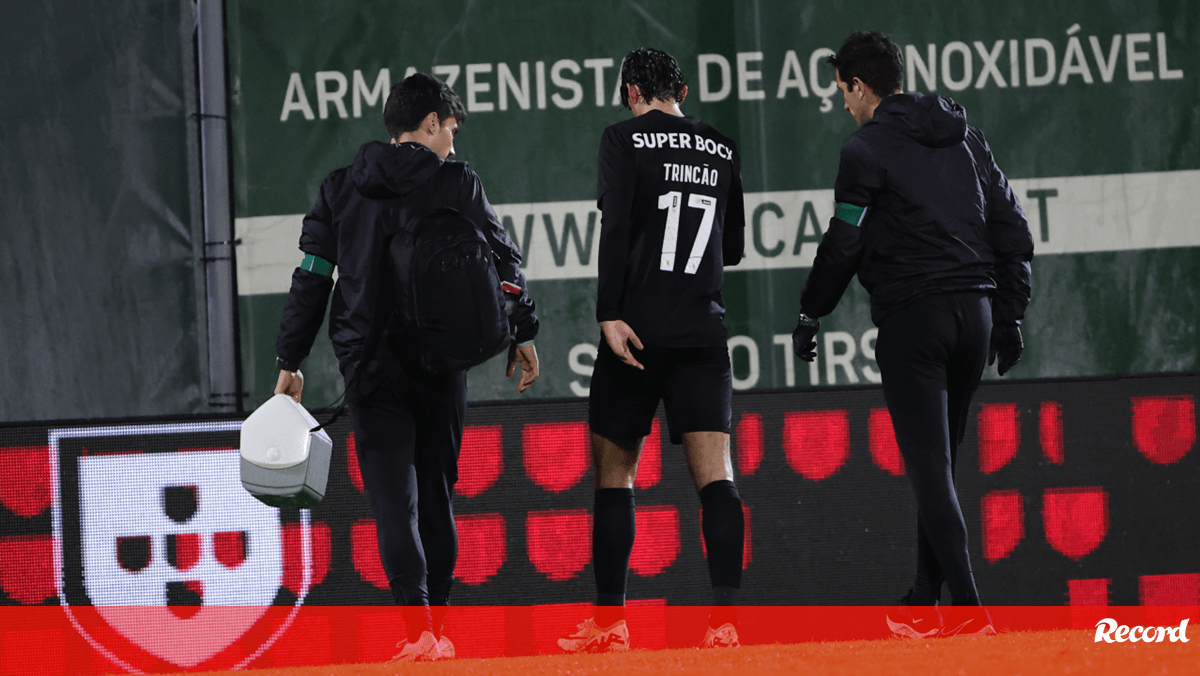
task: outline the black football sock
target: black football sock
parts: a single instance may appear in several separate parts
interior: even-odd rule
[[[444,624],[448,609],[447,605],[434,605],[430,607],[432,627],[434,635],[440,640],[443,636]]]
[[[708,564],[713,591],[713,607],[709,625],[717,627],[727,622],[736,623],[735,607],[741,582],[744,542],[744,517],[741,498],[734,483],[728,480],[718,480],[710,483],[700,490],[700,498],[702,506],[702,529],[708,555]]]
[[[623,618],[628,564],[635,536],[635,503],[633,490],[622,488],[602,488],[595,491],[593,515],[593,557],[597,594],[596,623],[605,629]]]

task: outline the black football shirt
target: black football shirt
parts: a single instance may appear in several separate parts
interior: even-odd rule
[[[702,121],[654,110],[606,128],[599,149],[598,204],[602,217],[599,257],[598,321],[622,319],[631,326],[646,348],[726,346],[727,333],[722,319],[725,311],[720,292],[724,265],[735,265],[742,259],[745,219],[739,155],[733,142]]]

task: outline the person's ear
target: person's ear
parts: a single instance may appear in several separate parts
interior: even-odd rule
[[[431,135],[436,135],[440,127],[440,120],[436,111],[432,111],[424,119],[422,123],[422,127],[427,134]]]
[[[627,99],[630,104],[637,103],[641,98],[640,88],[634,84],[630,83],[626,85],[627,89]]]
[[[684,84],[681,89],[679,100],[677,101],[677,105],[682,105],[686,99],[688,92],[688,87]]]

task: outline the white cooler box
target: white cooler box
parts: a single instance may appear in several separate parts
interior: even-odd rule
[[[240,436],[240,464],[241,480],[245,489],[260,501],[270,506],[307,508],[317,504],[324,497],[333,445],[325,429],[309,432],[319,423],[306,409],[287,395],[276,394],[251,414],[242,424]]]

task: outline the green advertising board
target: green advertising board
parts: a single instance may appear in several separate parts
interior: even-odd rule
[[[631,49],[653,45],[677,57],[691,88],[683,108],[737,141],[743,161],[747,224],[746,258],[726,272],[724,291],[735,389],[879,382],[867,293],[855,283],[823,327],[815,364],[794,361],[789,345],[802,285],[833,207],[832,190],[841,142],[856,129],[823,59],[853,30],[881,30],[904,48],[907,89],[947,95],[967,107],[970,122],[982,129],[1028,214],[1035,241],[1033,300],[1025,324],[1026,356],[1009,377],[1030,378],[1192,370],[1198,368],[1200,302],[1200,77],[1200,5],[1184,0],[1154,2],[962,3],[945,0],[852,3],[764,2],[411,2],[228,1],[243,362],[252,405],[268,397],[275,381],[274,343],[292,271],[298,263],[300,224],[327,172],[350,163],[361,142],[386,139],[381,110],[391,83],[418,69],[452,84],[469,110],[455,149],[481,176],[491,201],[525,256],[524,269],[541,318],[541,379],[524,397],[585,397],[599,331],[594,319],[599,218],[595,204],[596,154],[602,129],[630,115],[616,100],[619,59]],[[311,406],[335,399],[342,389],[331,347],[322,336],[305,366]],[[470,372],[471,400],[514,398],[516,382],[505,380],[499,358]]]

